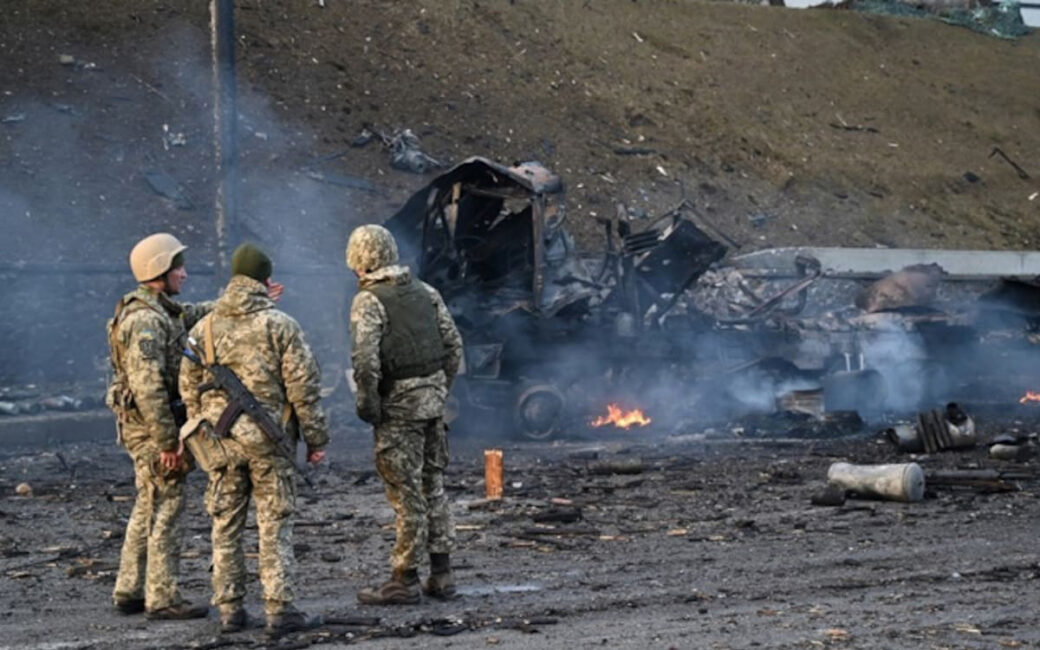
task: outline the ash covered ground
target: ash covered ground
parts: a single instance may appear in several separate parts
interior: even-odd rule
[[[828,440],[750,440],[728,431],[666,435],[645,429],[614,433],[586,432],[571,442],[505,446],[506,497],[499,503],[484,503],[482,441],[456,437],[446,480],[460,532],[455,557],[462,596],[457,600],[394,608],[363,608],[355,603],[356,590],[385,576],[393,519],[371,466],[369,434],[359,430],[338,433],[328,464],[315,472],[316,491],[302,490],[295,538],[301,605],[329,621],[325,628],[268,642],[259,627],[240,634],[219,637],[214,613],[207,621],[158,623],[114,615],[109,605],[123,526],[132,504],[131,466],[120,449],[105,443],[5,450],[0,463],[0,538],[3,647],[83,648],[333,647],[361,642],[368,647],[481,647],[926,648],[1033,647],[1040,642],[1035,604],[1040,600],[1040,565],[1035,550],[1038,484],[1010,481],[1010,491],[990,492],[959,488],[929,488],[926,500],[915,503],[851,499],[838,508],[809,505],[833,461],[906,462],[910,457],[871,435]],[[203,476],[195,472],[189,481],[181,570],[186,597],[208,598],[209,523],[202,507]],[[990,460],[983,448],[916,458],[924,468],[1035,468]],[[1036,429],[1040,415],[1019,419],[979,418],[984,435]],[[262,615],[254,584],[246,604],[252,615]],[[34,496],[14,497],[15,483],[30,482]],[[254,535],[246,550],[256,552]]]

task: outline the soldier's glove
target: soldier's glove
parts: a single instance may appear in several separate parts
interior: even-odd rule
[[[378,410],[371,412],[367,409],[358,409],[357,414],[359,418],[373,426],[378,426],[381,421],[381,416]]]
[[[359,400],[357,403],[357,414],[360,419],[374,426],[378,426],[381,421],[381,405],[378,399],[374,400]]]

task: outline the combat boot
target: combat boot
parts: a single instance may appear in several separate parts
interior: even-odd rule
[[[456,595],[456,589],[450,566],[450,556],[446,553],[430,553],[431,572],[421,588],[425,595],[438,599],[445,600],[453,599]]]
[[[145,601],[142,599],[116,599],[114,602],[114,606],[117,612],[122,615],[132,615],[139,614],[145,611]]]
[[[362,589],[357,596],[359,603],[369,605],[391,605],[418,604],[421,599],[418,576],[415,568],[404,571],[394,571],[390,580],[375,588]]]
[[[313,629],[320,626],[323,622],[321,617],[309,617],[290,604],[286,604],[280,612],[274,614],[268,613],[266,617],[265,633],[271,637],[279,637],[289,633]]]
[[[249,619],[247,613],[243,607],[239,606],[226,610],[222,609],[220,613],[220,632],[223,634],[230,634],[239,632],[248,627]]]
[[[150,620],[183,620],[205,618],[208,613],[208,606],[204,605],[193,605],[188,601],[182,601],[174,605],[159,609],[146,611],[144,616]]]

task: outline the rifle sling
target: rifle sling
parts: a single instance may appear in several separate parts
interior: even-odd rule
[[[212,365],[216,363],[215,354],[215,348],[212,330],[213,315],[211,315],[205,320],[204,329],[204,344],[206,357],[205,361],[207,365]]]

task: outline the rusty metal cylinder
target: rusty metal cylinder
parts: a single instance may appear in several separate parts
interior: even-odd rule
[[[503,498],[503,452],[499,449],[489,449],[484,451],[485,465],[485,495],[488,500],[497,500]]]

